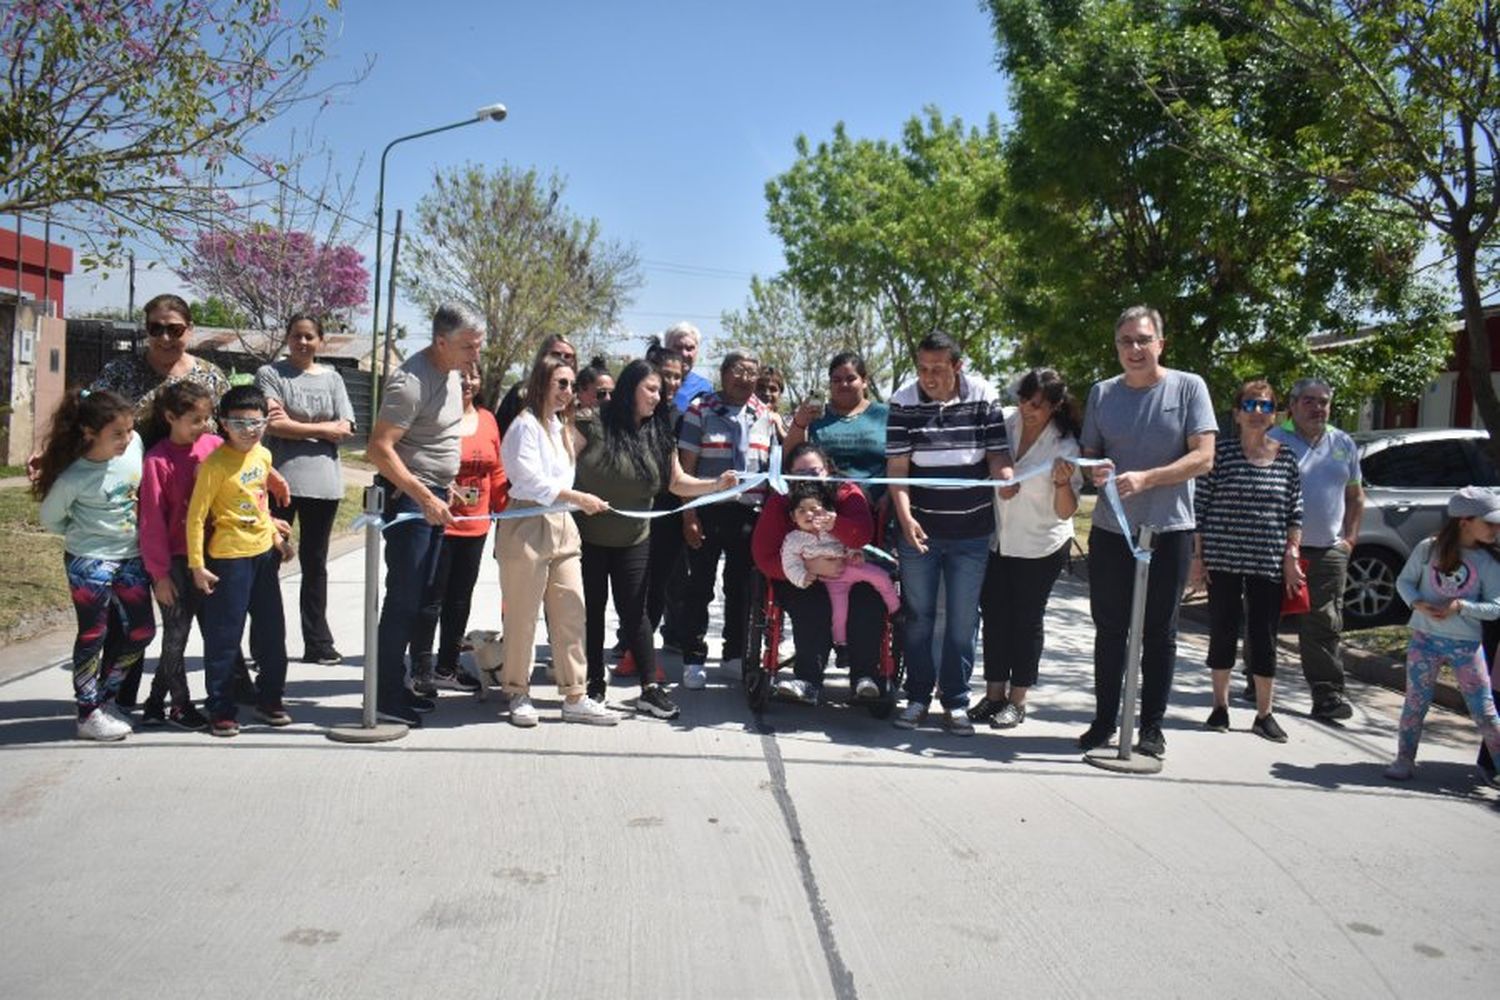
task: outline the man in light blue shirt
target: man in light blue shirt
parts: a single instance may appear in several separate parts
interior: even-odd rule
[[[712,392],[712,383],[694,369],[702,338],[697,327],[688,322],[681,322],[668,329],[663,335],[664,346],[681,354],[684,360],[685,375],[673,401],[678,414],[685,414],[692,401],[699,396]]]
[[[1290,449],[1298,461],[1302,479],[1304,514],[1301,554],[1308,563],[1307,576],[1311,609],[1298,617],[1299,647],[1304,674],[1312,692],[1312,717],[1328,723],[1350,719],[1353,711],[1344,699],[1345,678],[1340,649],[1343,603],[1350,555],[1358,535],[1364,502],[1357,448],[1350,435],[1328,424],[1333,391],[1323,379],[1305,378],[1295,382],[1289,397],[1290,425],[1273,429],[1270,436]]]

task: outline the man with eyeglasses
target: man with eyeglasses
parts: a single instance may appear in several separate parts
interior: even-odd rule
[[[751,490],[730,501],[683,512],[683,536],[688,549],[688,583],[683,598],[684,688],[701,689],[706,686],[707,633],[710,603],[715,593],[720,555],[724,558],[724,612],[722,666],[731,672],[742,656],[745,619],[745,584],[751,568],[750,542],[762,494]],[[753,393],[760,366],[753,356],[734,349],[724,356],[720,369],[721,390],[694,398],[683,418],[678,439],[680,461],[686,475],[712,479],[730,469],[751,475],[767,468],[773,433],[770,411]]]
[[[1299,648],[1304,675],[1312,693],[1312,717],[1330,723],[1351,719],[1352,709],[1344,699],[1345,679],[1340,647],[1343,605],[1349,560],[1357,538],[1365,504],[1357,448],[1351,436],[1328,423],[1333,393],[1326,380],[1306,377],[1294,383],[1289,399],[1290,421],[1270,431],[1270,436],[1290,449],[1300,466],[1304,508],[1301,556],[1308,562],[1307,577],[1311,609],[1298,617]]]
[[[1206,384],[1201,377],[1161,365],[1164,342],[1161,315],[1145,305],[1127,308],[1115,323],[1114,340],[1122,374],[1095,384],[1089,394],[1080,445],[1084,456],[1108,460],[1091,472],[1095,485],[1103,488],[1112,473],[1128,525],[1121,525],[1102,493],[1094,509],[1088,552],[1091,614],[1096,628],[1094,652],[1096,715],[1078,742],[1083,751],[1105,745],[1116,733],[1127,658],[1127,645],[1136,561],[1125,533],[1150,524],[1156,531],[1148,578],[1142,644],[1139,753],[1161,758],[1166,752],[1162,726],[1175,669],[1178,612],[1190,569],[1194,530],[1193,481],[1212,469],[1218,427]]]
[[[387,380],[366,453],[379,472],[377,482],[386,492],[384,518],[389,526],[385,532],[386,587],[379,623],[377,713],[382,719],[420,727],[420,714],[434,709],[435,703],[406,687],[406,656],[418,625],[424,590],[435,574],[446,527],[453,523],[449,490],[460,467],[463,406],[461,371],[477,363],[484,338],[484,321],[461,304],[444,304],[434,312],[431,344],[411,356]],[[420,513],[421,519],[389,524],[404,513]]]

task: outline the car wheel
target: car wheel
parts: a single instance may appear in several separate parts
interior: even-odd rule
[[[1388,549],[1371,546],[1359,546],[1354,550],[1349,563],[1344,599],[1344,625],[1346,629],[1366,628],[1386,623],[1398,617],[1405,608],[1396,591],[1396,581],[1402,566],[1402,560]]]

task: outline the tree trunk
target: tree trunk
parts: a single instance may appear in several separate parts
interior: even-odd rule
[[[1493,461],[1500,467],[1500,401],[1491,378],[1492,357],[1485,324],[1484,310],[1477,274],[1477,246],[1467,240],[1456,247],[1456,277],[1461,300],[1462,314],[1469,349],[1468,374],[1475,404],[1484,427],[1491,432],[1487,448]]]

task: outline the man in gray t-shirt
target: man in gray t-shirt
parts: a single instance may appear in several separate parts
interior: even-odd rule
[[[1166,368],[1160,362],[1164,344],[1160,314],[1147,306],[1127,308],[1115,325],[1115,345],[1124,374],[1093,385],[1089,395],[1080,443],[1084,456],[1107,459],[1111,465],[1094,468],[1094,482],[1102,488],[1112,472],[1129,526],[1121,526],[1101,489],[1089,538],[1090,603],[1095,627],[1095,718],[1078,743],[1085,750],[1106,744],[1116,731],[1124,671],[1134,667],[1126,662],[1135,561],[1127,532],[1148,524],[1156,528],[1142,633],[1142,675],[1139,752],[1159,757],[1166,751],[1161,727],[1175,669],[1177,615],[1190,564],[1194,519],[1192,503],[1194,479],[1212,469],[1217,425],[1206,385],[1199,376]]]
[[[434,575],[446,526],[453,523],[448,487],[458,471],[463,407],[459,371],[477,362],[484,338],[482,321],[464,306],[445,304],[434,313],[432,342],[389,376],[366,453],[379,472],[377,482],[388,492],[384,515],[388,524],[403,513],[420,513],[423,518],[392,525],[385,530],[386,591],[379,624],[378,713],[383,719],[420,726],[419,712],[430,711],[435,703],[405,688],[405,659],[418,619],[425,583]]]

